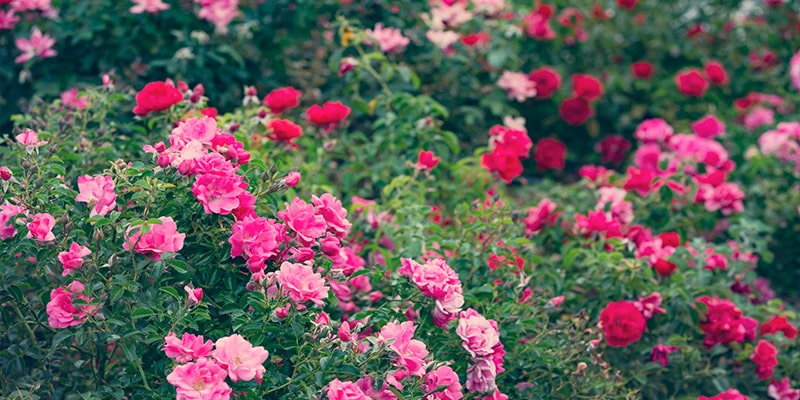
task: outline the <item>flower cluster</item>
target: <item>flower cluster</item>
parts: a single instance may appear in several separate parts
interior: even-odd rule
[[[448,322],[456,319],[464,303],[462,286],[458,275],[443,259],[435,259],[422,264],[406,258],[401,258],[401,266],[398,270],[399,275],[408,277],[422,292],[427,297],[435,299],[435,307],[433,313],[433,320],[435,325],[442,328],[446,328]]]
[[[467,377],[466,388],[473,393],[499,393],[496,383],[496,376],[504,371],[503,364],[503,358],[505,354],[504,346],[500,341],[500,336],[497,324],[494,320],[487,319],[472,308],[470,308],[460,313],[456,333],[462,340],[462,345],[472,357],[471,364],[467,370]]]

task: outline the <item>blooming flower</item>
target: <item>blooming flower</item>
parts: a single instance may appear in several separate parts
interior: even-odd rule
[[[734,389],[728,389],[727,391],[711,397],[701,396],[698,397],[698,400],[748,400],[747,396],[741,394],[738,390]]]
[[[401,366],[408,375],[421,377],[425,375],[425,363],[424,359],[429,354],[424,343],[416,339],[412,339],[416,328],[411,320],[399,324],[392,322],[385,325],[381,330],[379,336],[379,340],[381,343],[390,341],[389,348],[396,353],[398,357],[394,361],[397,365]]]
[[[774,400],[800,400],[800,389],[792,389],[790,383],[790,378],[784,378],[780,381],[772,381],[768,387],[767,394]]]
[[[83,294],[84,289],[84,285],[77,281],[73,281],[68,287],[61,287],[51,290],[50,295],[50,300],[46,306],[46,311],[48,315],[48,323],[52,328],[61,329],[82,324],[95,307],[88,304],[77,306],[73,304],[73,300],[76,298],[88,303],[94,300]]]
[[[371,400],[371,398],[366,395],[356,383],[347,381],[343,382],[337,379],[333,379],[327,386],[327,400]]]
[[[284,221],[287,227],[296,233],[299,241],[305,245],[310,245],[318,238],[325,234],[327,226],[325,217],[317,212],[313,205],[307,203],[298,197],[294,197],[291,204],[285,204],[286,209],[278,211],[278,217]]]
[[[192,193],[203,206],[206,214],[216,214],[225,215],[229,214],[240,206],[240,198],[246,190],[247,184],[240,175],[223,176],[208,174],[197,176],[195,182],[192,186]]]
[[[337,126],[349,115],[351,110],[348,106],[344,105],[340,102],[336,101],[337,102],[327,102],[322,105],[324,106],[312,105],[307,111],[309,121],[314,124],[325,128],[326,129],[331,129]]]
[[[441,158],[440,157],[436,157],[432,151],[420,150],[418,156],[418,160],[414,167],[420,170],[432,170],[439,162]]]
[[[156,112],[165,110],[176,104],[180,103],[183,99],[183,94],[173,86],[166,83],[158,81],[149,83],[136,95],[136,105],[133,110],[134,114],[141,116],[145,115],[151,112]]]
[[[729,344],[735,342],[742,342],[745,340],[751,340],[755,338],[755,331],[758,324],[758,320],[744,316],[741,310],[736,307],[732,301],[715,297],[702,296],[695,300],[706,306],[706,311],[702,312],[700,316],[700,328],[707,335],[703,342],[706,347],[710,349],[716,344]]]
[[[177,398],[183,400],[229,400],[232,390],[225,381],[227,374],[226,370],[215,361],[205,357],[201,357],[194,362],[176,366],[172,372],[167,376],[167,381],[177,388]]]
[[[762,380],[772,378],[774,367],[778,365],[777,357],[777,350],[773,344],[764,340],[759,340],[755,348],[754,353],[749,357],[757,366],[756,371],[758,378]]]
[[[150,255],[157,261],[161,259],[161,255],[166,252],[170,252],[174,253],[179,251],[183,248],[185,235],[177,231],[177,225],[171,217],[160,217],[161,224],[145,225],[150,229],[145,233],[141,233],[145,226],[140,227],[140,229],[132,235],[129,234],[133,227],[128,228],[126,232],[126,239],[122,246],[126,250],[132,250],[139,254]]]
[[[259,382],[263,379],[263,375],[266,371],[265,367],[262,365],[269,355],[268,351],[261,346],[254,347],[251,343],[238,334],[234,334],[217,340],[212,355],[219,364],[228,370],[228,375],[234,383],[240,380],[247,381],[254,379]]]
[[[797,328],[793,324],[789,323],[786,317],[780,316],[775,316],[769,321],[763,324],[760,329],[760,335],[773,335],[778,332],[782,332],[784,336],[788,339],[794,339],[797,335]]]
[[[190,333],[184,333],[179,340],[174,332],[170,332],[165,338],[164,351],[167,357],[174,359],[179,363],[184,364],[210,355],[214,344],[211,340],[204,341],[204,337],[201,335],[198,336]]]
[[[496,326],[472,308],[470,308],[461,313],[456,330],[456,334],[463,340],[462,345],[473,357],[478,356],[486,356],[494,353],[494,348],[500,341],[499,333]]]
[[[79,269],[83,263],[83,257],[86,257],[93,252],[86,247],[73,242],[70,246],[69,251],[65,252],[60,252],[57,256],[62,265],[63,271],[61,276],[67,276],[74,270]]]
[[[139,14],[144,12],[148,12],[154,14],[166,10],[170,8],[170,6],[161,0],[132,0],[134,4],[129,10],[132,14]]]
[[[283,262],[277,275],[279,285],[282,291],[292,300],[297,303],[304,303],[309,300],[318,305],[323,305],[323,299],[328,298],[329,287],[325,285],[325,280],[319,273],[315,273],[311,266],[297,263]]]
[[[16,46],[23,54],[15,58],[15,63],[23,63],[35,58],[33,57],[46,58],[53,57],[57,55],[56,51],[51,48],[55,45],[55,40],[47,34],[42,34],[38,27],[33,29],[30,39],[18,38],[14,41]]]
[[[567,148],[565,144],[557,139],[547,138],[542,138],[536,145],[534,152],[534,159],[539,169],[544,170],[553,169],[560,170],[564,168]]]
[[[185,285],[184,289],[187,293],[187,301],[192,305],[198,305],[202,301],[203,295],[203,288],[194,288],[190,285]]]
[[[63,105],[69,108],[74,109],[86,109],[89,100],[85,97],[78,97],[79,91],[76,87],[65,91],[61,93],[60,97]]]
[[[198,13],[198,17],[209,21],[214,24],[217,31],[222,34],[226,34],[228,30],[227,26],[238,13],[238,0],[195,0],[195,3],[199,3],[203,6]]]
[[[52,230],[55,225],[55,218],[48,213],[39,213],[34,215],[31,221],[27,224],[28,230],[27,238],[34,238],[39,241],[43,242],[47,242],[55,240],[55,236],[52,232]]]
[[[675,351],[679,350],[679,346],[667,346],[662,344],[655,345],[651,351],[650,362],[658,362],[661,366],[665,366],[668,364],[668,360],[667,356]]]
[[[312,202],[316,209],[316,212],[323,217],[327,225],[329,231],[340,238],[346,237],[349,233],[352,225],[347,219],[347,210],[343,207],[341,202],[329,193],[325,193],[320,196],[312,195]]]
[[[400,52],[405,46],[409,44],[410,40],[402,35],[402,32],[398,29],[386,27],[381,23],[375,25],[374,29],[366,29],[365,32],[369,37],[377,41],[381,50],[382,51],[387,53],[392,52]]]
[[[520,72],[504,71],[503,73],[497,82],[498,87],[508,92],[508,98],[521,102],[525,101],[526,99],[535,97],[537,93],[535,82],[531,81],[525,74]]]
[[[300,106],[300,97],[303,93],[291,87],[282,87],[272,90],[264,99],[264,105],[270,108],[270,112],[273,114],[280,114],[285,111]]]
[[[116,199],[115,186],[113,180],[110,176],[103,175],[97,176],[84,175],[78,178],[78,186],[79,192],[74,201],[86,203],[93,207],[90,216],[100,215],[104,216],[116,207]]]
[[[463,398],[462,387],[459,381],[458,375],[448,366],[441,366],[435,370],[428,372],[425,376],[423,390],[431,394],[425,399],[432,400],[457,400]],[[431,392],[444,385],[445,389],[434,393]]]
[[[632,301],[619,301],[609,303],[602,311],[600,315],[600,319],[607,344],[612,347],[624,347],[639,340],[646,329],[646,319]]]

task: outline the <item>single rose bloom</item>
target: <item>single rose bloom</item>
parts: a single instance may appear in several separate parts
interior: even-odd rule
[[[607,344],[612,347],[624,347],[639,340],[646,329],[646,320],[639,309],[632,302],[626,301],[610,302],[600,314],[600,319]]]

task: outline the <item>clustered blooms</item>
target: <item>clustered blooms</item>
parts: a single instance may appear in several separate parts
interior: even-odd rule
[[[495,125],[490,130],[489,153],[483,155],[481,159],[481,165],[489,171],[497,173],[505,182],[509,183],[516,177],[522,174],[523,168],[520,160],[528,157],[533,144],[524,127],[520,129],[499,125]]]
[[[758,139],[759,148],[762,154],[767,155],[773,155],[784,162],[792,162],[797,172],[800,173],[800,123],[794,122],[783,122],[778,124],[776,128],[765,132]]]
[[[402,32],[398,29],[386,27],[381,23],[375,25],[374,29],[368,29],[364,31],[370,40],[375,40],[378,44],[382,52],[390,53],[393,52],[399,52],[409,44],[410,40],[402,35]]]
[[[494,396],[502,396],[496,384],[496,376],[504,371],[503,364],[503,358],[505,354],[504,346],[500,341],[500,335],[496,321],[486,318],[470,307],[468,310],[461,311],[455,333],[462,339],[462,345],[471,355],[471,363],[467,370],[467,377],[466,386],[467,390],[473,393],[494,393]]]
[[[563,120],[571,125],[581,125],[590,117],[595,114],[590,103],[601,97],[604,91],[603,84],[596,78],[587,74],[574,74],[571,78],[573,91],[572,96],[564,100],[559,107],[559,112]]]
[[[758,321],[753,318],[744,316],[742,312],[731,300],[714,297],[702,296],[695,300],[705,306],[706,310],[701,311],[700,328],[706,336],[702,343],[709,349],[716,344],[720,344],[727,345],[736,342],[753,341],[756,336],[756,329],[758,325]]]
[[[77,281],[73,281],[70,285],[51,290],[50,295],[50,300],[46,306],[46,311],[48,315],[48,322],[51,327],[57,329],[61,329],[81,325],[89,316],[95,312],[96,306],[89,304],[94,300],[83,293],[85,289],[83,284]],[[86,304],[78,305],[72,304],[75,299],[79,299]]]
[[[557,206],[553,201],[545,198],[540,201],[537,206],[529,208],[527,217],[523,220],[525,227],[525,235],[529,237],[540,232],[545,227],[555,225],[556,221],[560,214],[556,212]]]
[[[425,376],[427,362],[425,360],[429,353],[424,343],[418,340],[413,338],[416,327],[412,321],[407,321],[400,323],[390,322],[383,327],[378,336],[378,343],[385,343],[391,351],[395,353],[395,357],[392,362],[401,369],[399,369],[388,373],[387,380],[397,387],[404,378],[413,376],[420,377]]]
[[[233,19],[239,12],[238,7],[239,0],[194,0],[194,2],[201,5],[201,8],[198,13],[198,17],[209,21],[214,24],[217,31],[222,34],[226,34],[228,31],[228,26]]]
[[[456,319],[464,303],[462,286],[458,275],[443,259],[436,259],[420,264],[408,258],[401,258],[401,266],[398,270],[399,275],[408,277],[422,292],[427,297],[435,299],[435,307],[433,311],[433,320],[435,325],[442,328],[446,328],[448,322]]]
[[[178,363],[167,377],[167,381],[177,388],[177,399],[216,400],[228,400],[231,396],[232,390],[225,381],[227,377],[233,382],[255,380],[260,383],[266,370],[263,364],[270,354],[261,346],[255,347],[240,335],[236,334],[219,339],[215,342],[205,341],[203,337],[187,333],[183,334],[180,340],[171,332],[165,339],[164,351],[167,356],[174,359]]]

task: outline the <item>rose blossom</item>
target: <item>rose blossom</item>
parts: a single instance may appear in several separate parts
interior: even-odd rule
[[[86,319],[88,314],[92,312],[96,307],[89,305],[75,306],[72,301],[76,298],[88,303],[94,300],[83,294],[84,289],[84,285],[77,281],[73,281],[68,287],[61,287],[51,290],[50,295],[50,300],[46,306],[46,311],[48,315],[48,322],[51,327],[56,329],[76,326],[82,324]]]
[[[144,226],[140,226],[138,231],[131,235],[129,235],[133,227],[128,228],[126,232],[126,241],[122,244],[125,250],[132,250],[140,254],[151,255],[155,261],[160,260],[163,253],[166,252],[176,253],[182,249],[184,244],[185,234],[177,232],[177,225],[171,217],[160,217],[161,224],[148,225],[149,231],[143,234],[141,233]]]
[[[323,305],[323,299],[327,298],[329,289],[325,284],[325,280],[319,273],[315,273],[311,267],[307,265],[297,263],[283,262],[277,276],[282,291],[292,300],[297,303],[303,303],[307,301],[311,301],[318,305]]]
[[[646,329],[646,320],[639,309],[631,301],[619,301],[609,303],[603,310],[600,315],[600,319],[607,344],[612,347],[624,347],[639,340]]]
[[[174,359],[179,363],[184,364],[198,359],[202,357],[208,357],[211,353],[214,343],[210,340],[205,341],[202,335],[196,335],[189,333],[184,333],[179,341],[175,332],[170,332],[165,338],[164,351],[167,357]]]
[[[312,204],[308,204],[298,197],[294,197],[291,204],[285,203],[285,209],[278,211],[278,217],[285,222],[287,227],[296,233],[299,241],[306,246],[311,245],[317,238],[321,237],[325,234],[327,226],[325,217],[317,212]],[[344,229],[343,222],[340,228]],[[331,217],[337,217],[332,215]]]
[[[83,257],[86,257],[93,252],[86,247],[73,242],[70,246],[69,251],[65,252],[60,252],[58,255],[58,259],[61,263],[63,269],[62,276],[67,276],[74,270],[79,269],[83,263]]]
[[[227,374],[225,370],[213,360],[203,357],[194,362],[176,366],[172,372],[167,376],[167,381],[177,388],[177,398],[183,400],[229,400],[232,390],[225,381]]]
[[[78,184],[79,192],[74,201],[86,203],[93,207],[90,213],[90,217],[97,215],[105,216],[116,207],[116,199],[115,186],[113,180],[110,176],[103,175],[97,176],[84,175],[78,178]]]
[[[265,367],[262,365],[269,355],[268,351],[261,346],[253,347],[251,343],[238,334],[234,334],[217,340],[212,355],[217,362],[228,370],[228,375],[233,382],[255,380],[259,382],[263,379],[263,375],[266,371]]]
[[[55,240],[55,236],[52,232],[52,230],[55,225],[55,218],[48,213],[39,213],[34,215],[31,221],[27,224],[28,230],[27,238],[34,238],[39,241],[46,242]]]

